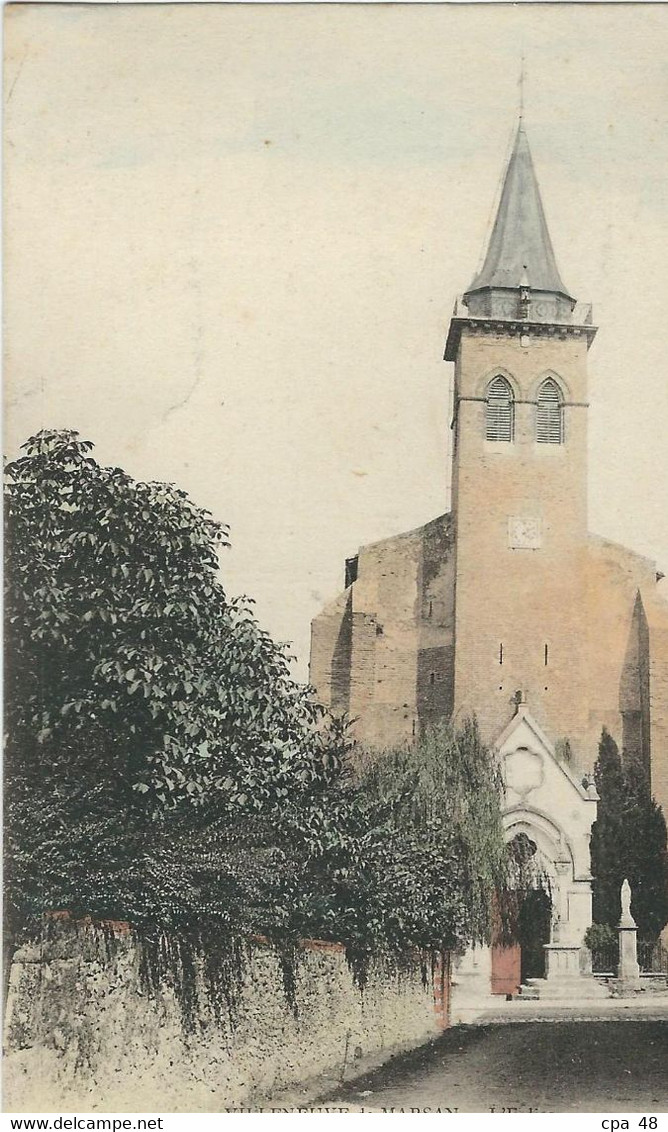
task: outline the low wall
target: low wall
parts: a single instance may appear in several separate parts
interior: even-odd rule
[[[331,1078],[331,1087],[358,1068],[362,1059],[381,1058],[427,1041],[447,1025],[447,977],[439,971],[433,985],[424,986],[419,969],[396,976],[373,970],[362,994],[355,984],[340,945],[307,941],[298,951],[293,1008],[286,998],[280,956],[273,947],[258,941],[244,946],[238,998],[232,1011],[207,1009],[203,987],[194,1028],[185,1030],[173,987],[162,985],[158,995],[147,994],[139,977],[141,947],[123,924],[103,934],[98,927],[60,925],[47,941],[26,945],[14,955],[6,1012],[5,1111],[218,1111],[253,1106],[261,1097],[323,1078]]]

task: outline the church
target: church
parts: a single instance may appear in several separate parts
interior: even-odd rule
[[[596,815],[597,792],[589,782],[604,725],[626,753],[644,760],[654,796],[668,814],[668,604],[659,591],[656,563],[587,530],[587,437],[589,412],[587,358],[597,333],[591,305],[575,298],[562,280],[550,238],[525,128],[520,118],[483,266],[453,308],[443,358],[454,366],[452,509],[421,527],[363,547],[345,563],[344,590],[312,622],[310,679],[322,704],[351,718],[358,741],[379,750],[409,739],[437,720],[477,716],[483,740],[498,752],[504,784],[504,824],[508,841],[525,834],[552,881],[553,936],[571,955],[553,954],[554,963],[574,964],[591,919],[590,830]]]

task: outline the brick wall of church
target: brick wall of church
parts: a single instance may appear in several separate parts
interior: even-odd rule
[[[515,443],[490,445],[484,438],[484,402],[472,400],[460,402],[453,492],[456,511],[413,531],[361,548],[356,581],[313,621],[311,677],[323,702],[352,716],[359,740],[378,749],[411,737],[423,724],[476,712],[485,740],[494,741],[513,715],[513,694],[523,691],[530,711],[554,743],[567,739],[581,768],[593,768],[603,725],[621,745],[651,757],[652,787],[668,813],[668,603],[657,594],[654,562],[586,531],[586,347],[583,339],[535,338],[524,348],[516,338],[489,335],[464,340],[456,372],[459,395],[480,398],[495,368],[510,373],[517,390]],[[565,409],[565,444],[535,444],[535,385],[547,371],[561,378],[566,398],[578,403]],[[540,517],[542,543],[537,550],[509,547],[509,517]]]
[[[651,783],[653,795],[662,807],[668,821],[668,602],[657,595],[656,601],[646,603],[649,628],[650,654],[650,731],[651,753]]]
[[[326,706],[339,713],[348,712],[350,703],[350,675],[352,651],[352,590],[349,588],[328,605],[312,622],[309,680],[317,690],[320,701]]]
[[[456,370],[456,391],[459,398],[453,498],[457,536],[455,709],[463,713],[477,712],[484,739],[492,742],[511,718],[513,696],[520,690],[526,698],[529,709],[553,741],[566,736],[576,748],[584,743],[589,717],[587,687],[586,598],[586,339],[546,335],[525,340],[509,332],[476,334],[464,330]],[[490,379],[499,372],[507,376],[516,393],[514,443],[491,443],[485,439],[485,393]],[[560,382],[565,399],[563,444],[536,444],[534,403],[539,382],[549,373]],[[509,528],[519,519],[540,523],[539,545],[534,548],[513,546]]]
[[[417,714],[419,725],[424,728],[452,715],[454,704],[454,674],[455,652],[454,640],[455,578],[455,561],[452,517],[448,515],[427,524],[422,530],[422,540],[419,579],[420,603],[418,609]]]
[[[454,561],[450,516],[443,516],[417,530],[361,548],[358,559],[357,578],[348,591],[329,605],[313,622],[310,678],[322,701],[336,710],[347,711],[354,723],[354,731],[361,742],[380,748],[411,738],[422,726],[450,716],[453,703],[454,650]],[[348,696],[336,693],[343,687],[348,673]]]
[[[590,535],[587,586],[588,693],[590,702],[590,718],[587,745],[594,759],[602,727],[606,726],[621,748],[627,745],[634,747],[637,754],[649,755],[649,657],[643,597],[650,600],[656,588],[655,565],[624,547]]]

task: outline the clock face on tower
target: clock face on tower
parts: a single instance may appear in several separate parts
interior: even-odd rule
[[[508,545],[510,549],[538,549],[542,546],[541,518],[532,517],[512,516],[508,520]]]

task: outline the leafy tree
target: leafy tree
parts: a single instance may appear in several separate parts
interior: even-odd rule
[[[52,907],[102,916],[169,923],[189,902],[176,872],[169,873],[170,845],[213,827],[234,827],[292,798],[324,787],[340,765],[342,749],[303,688],[292,681],[286,656],[257,625],[246,602],[228,600],[218,578],[220,548],[227,544],[226,529],[171,485],[137,482],[118,468],[103,468],[89,456],[92,445],[71,432],[46,430],[26,443],[23,456],[6,468],[6,820],[9,942],[29,915]],[[196,874],[191,869],[189,885],[197,889]]]
[[[613,927],[606,923],[593,922],[588,928],[584,937],[584,942],[591,952],[592,958],[592,967],[595,972],[616,970],[619,958],[618,932]]]
[[[627,877],[633,892],[633,912],[641,938],[655,939],[668,919],[668,862],[666,824],[661,809],[652,798],[646,771],[638,760],[630,760],[624,765],[615,741],[604,728],[599,747],[599,754],[595,769],[595,782],[600,797],[596,821],[592,828],[591,849],[594,921],[615,927],[620,917],[620,887]]]
[[[306,689],[291,680],[286,654],[259,628],[246,601],[229,601],[219,580],[219,550],[227,544],[226,529],[171,485],[136,482],[120,469],[101,467],[90,455],[91,445],[72,432],[45,430],[27,442],[24,455],[6,468],[6,869],[8,942],[10,949],[24,925],[48,910],[66,910],[74,916],[130,920],[142,940],[146,978],[156,983],[168,965],[190,1020],[196,1008],[195,969],[205,967],[211,984],[228,998],[241,935],[267,934],[290,950],[301,935],[343,941],[361,980],[372,957],[395,963],[414,962],[416,950],[443,951],[489,935],[490,899],[505,862],[495,771],[472,723],[457,733],[438,727],[410,746],[377,757],[353,774],[345,726],[325,717]]]

